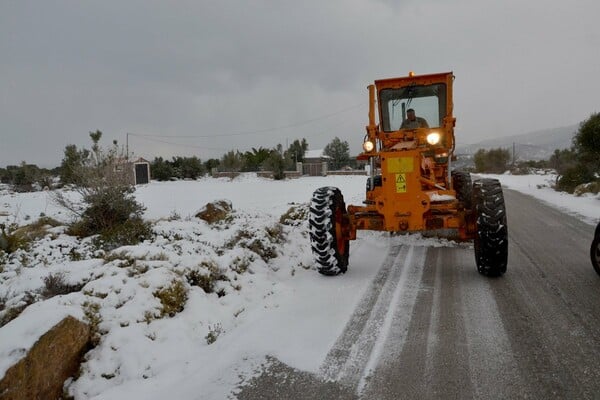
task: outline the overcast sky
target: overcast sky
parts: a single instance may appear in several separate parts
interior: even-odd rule
[[[352,154],[359,152],[367,121],[368,85],[376,79],[406,75],[410,71],[425,73],[453,71],[456,77],[454,91],[457,142],[465,144],[497,136],[505,136],[578,123],[600,110],[600,0],[509,0],[404,0],[186,1],[114,0],[90,1],[0,0],[0,167],[25,161],[48,167],[59,165],[66,144],[90,147],[89,131],[102,130],[105,146],[115,139],[124,145],[129,131],[129,151],[146,158],[196,155],[203,160],[220,157],[226,150],[284,145],[305,137],[311,150],[321,148],[336,136],[349,142]]]

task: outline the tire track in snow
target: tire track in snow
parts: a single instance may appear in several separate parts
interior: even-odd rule
[[[374,306],[377,301],[382,290],[389,277],[394,261],[398,257],[401,246],[390,246],[386,257],[373,281],[369,286],[348,322],[342,333],[326,357],[320,369],[320,374],[327,380],[337,380],[340,371],[344,366],[350,357],[350,352],[364,330]]]
[[[377,365],[380,359],[393,322],[395,327],[401,326],[408,327],[417,293],[418,285],[410,283],[419,282],[422,272],[427,248],[411,246],[392,246],[378,274],[348,323],[344,331],[326,358],[320,371],[326,380],[333,380],[356,389],[360,393],[368,381],[370,375]],[[403,309],[401,321],[397,321],[397,309]],[[401,332],[400,337],[406,337]]]

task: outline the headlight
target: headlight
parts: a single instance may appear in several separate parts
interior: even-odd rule
[[[364,151],[367,152],[371,152],[374,148],[374,143],[368,140],[364,142],[362,146]]]
[[[441,137],[439,133],[435,132],[428,134],[426,138],[427,142],[431,145],[435,145],[439,143]]]

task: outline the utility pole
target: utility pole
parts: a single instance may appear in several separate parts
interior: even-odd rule
[[[512,156],[513,161],[512,164],[513,168],[514,168],[516,160],[515,159],[515,142],[513,142],[513,158]]]
[[[126,133],[126,159],[128,162],[129,158],[129,144],[128,146],[129,138],[129,133]]]

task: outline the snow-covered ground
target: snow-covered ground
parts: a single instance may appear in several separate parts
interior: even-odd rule
[[[64,234],[64,227],[55,227],[28,252],[22,251],[0,261],[0,301],[6,304],[3,313],[33,297],[36,301],[17,318],[0,329],[0,376],[49,328],[68,314],[84,320],[84,313],[98,307],[100,339],[98,346],[88,353],[79,378],[68,383],[68,391],[77,399],[226,398],[269,354],[298,369],[316,372],[375,274],[377,268],[353,268],[353,264],[379,266],[386,253],[390,236],[375,232],[360,232],[357,240],[352,242],[349,273],[335,278],[320,277],[312,268],[307,222],[303,220],[279,224],[280,218],[292,205],[304,210],[315,188],[334,185],[341,189],[347,204],[359,204],[364,200],[365,176],[336,176],[277,181],[262,179],[250,174],[232,180],[206,178],[195,181],[153,182],[137,189],[136,198],[147,207],[146,217],[154,222],[155,238],[139,245],[123,247],[106,254],[96,249],[90,240],[79,240]],[[547,186],[555,178],[551,175],[495,176],[507,187],[527,193],[593,224],[600,218],[600,196],[577,197],[556,192]],[[45,215],[67,222],[70,217],[53,203],[50,192],[13,194],[0,190],[0,222],[25,224]],[[161,304],[154,293],[179,281],[187,291],[186,308],[172,316],[161,316]],[[234,206],[233,218],[227,222],[210,225],[194,216],[207,202],[227,198]],[[62,278],[68,284],[84,286],[81,291],[49,298],[43,297],[44,279],[50,276]],[[413,235],[394,239],[425,246],[446,245],[441,241]],[[220,275],[210,294],[197,285],[197,278],[208,274]]]

